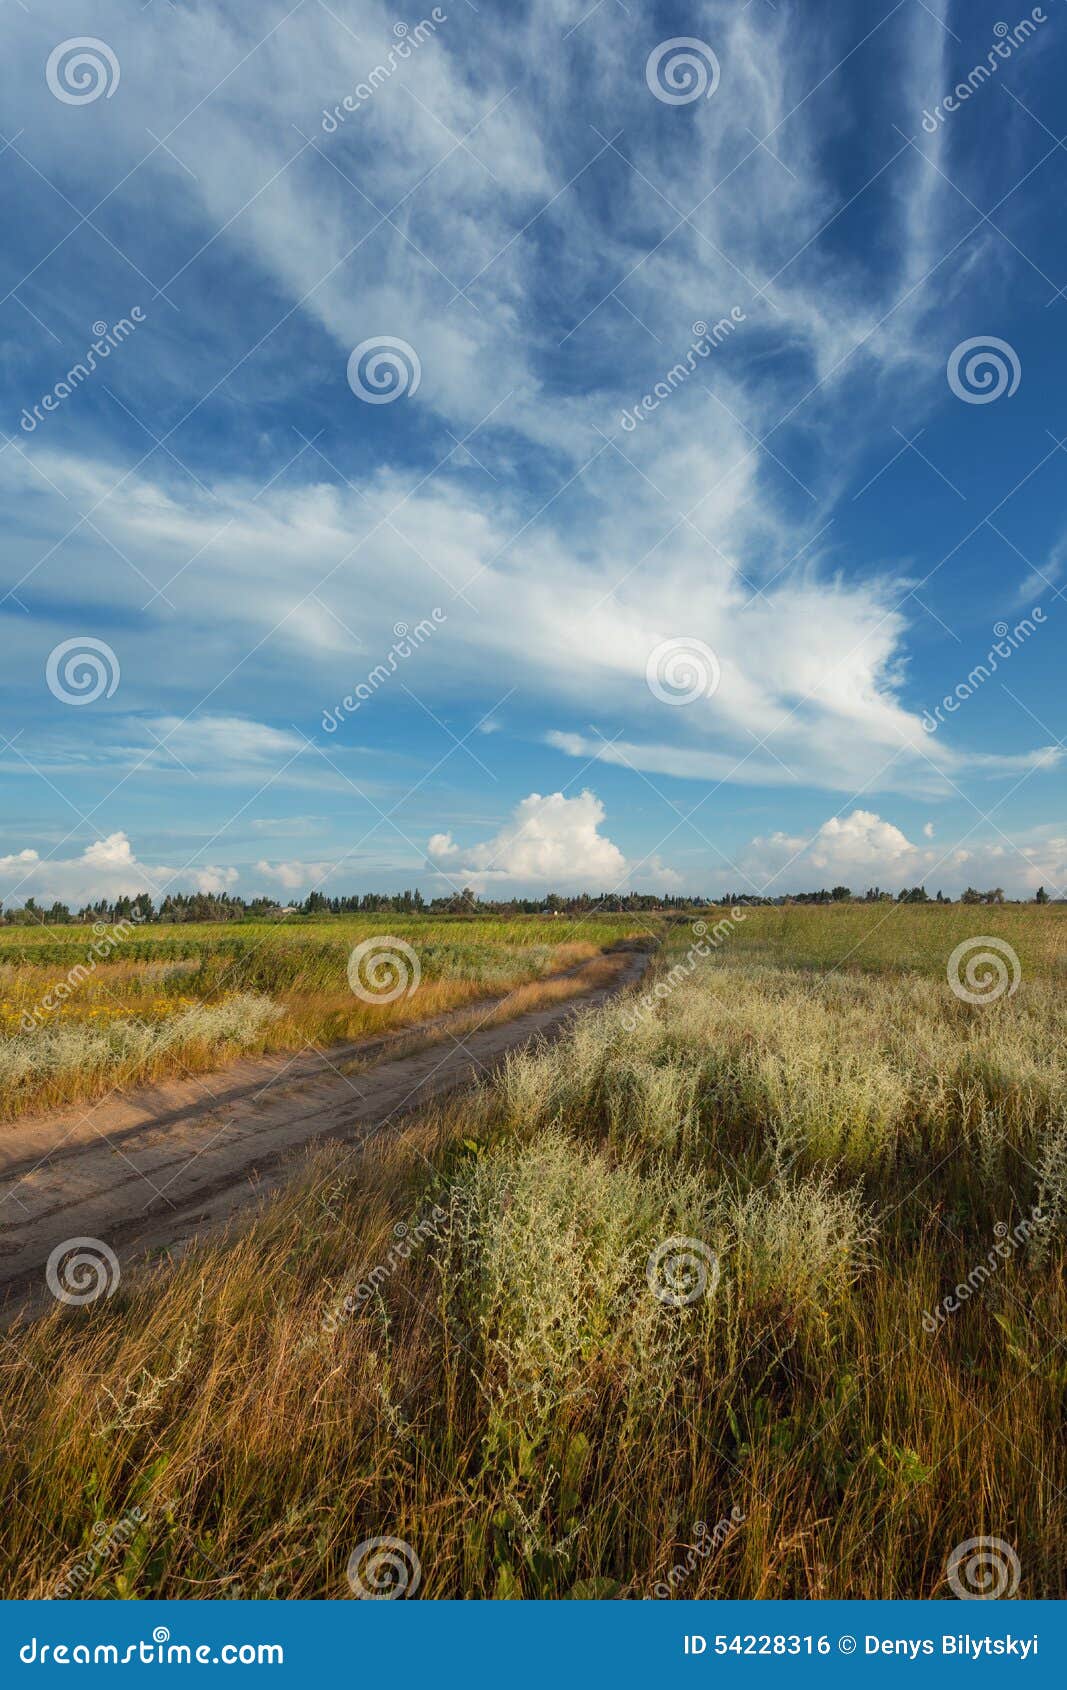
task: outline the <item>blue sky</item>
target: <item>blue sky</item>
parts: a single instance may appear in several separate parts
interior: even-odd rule
[[[2,141],[3,553],[0,892],[9,902],[207,887],[295,895],[380,888],[769,890],[832,884],[1067,890],[1062,708],[1067,254],[1062,218],[1067,152],[1059,140],[1066,20],[1061,0],[1027,10],[980,3],[599,5],[456,0],[416,13],[356,0],[229,5],[6,2]]]

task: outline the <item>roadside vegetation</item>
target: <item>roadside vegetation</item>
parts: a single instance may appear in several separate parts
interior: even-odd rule
[[[1067,1325],[1063,1222],[1067,1209],[1067,1001],[1064,994],[1062,908],[754,909],[700,953],[692,920],[671,925],[665,952],[634,995],[581,1014],[564,1041],[514,1056],[499,1077],[364,1149],[319,1152],[244,1232],[166,1267],[125,1275],[115,1295],[10,1331],[0,1361],[3,1594],[147,1597],[346,1597],[376,1575],[437,1597],[954,1597],[960,1546],[985,1538],[999,1595],[1065,1596]],[[980,934],[1012,948],[1020,969],[972,1003],[948,982],[948,956]],[[401,1543],[392,1571],[352,1552],[385,1536]]]
[[[91,953],[92,928],[0,928],[0,1121],[173,1075],[203,1072],[237,1055],[320,1047],[379,1036],[535,983],[582,964],[616,942],[651,931],[644,918],[470,920],[389,915],[387,927],[378,916],[244,925],[234,934],[216,925],[149,925],[100,942],[101,957]],[[415,961],[400,955],[400,974],[388,974],[358,997],[348,981],[347,967],[353,946],[385,935],[412,947]]]

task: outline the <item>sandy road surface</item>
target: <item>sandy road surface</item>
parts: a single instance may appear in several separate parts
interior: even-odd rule
[[[508,1052],[536,1037],[558,1035],[576,1007],[598,1003],[638,979],[651,957],[638,951],[622,954],[614,977],[577,997],[528,1012],[508,1021],[450,1037],[446,1028],[478,1008],[489,1014],[502,998],[426,1025],[446,1033],[428,1048],[392,1057],[385,1039],[330,1050],[241,1061],[217,1073],[168,1083],[0,1127],[0,1302],[6,1320],[51,1306],[44,1270],[51,1251],[75,1237],[104,1240],[125,1268],[152,1251],[177,1253],[195,1239],[224,1226],[238,1210],[278,1188],[294,1173],[301,1149],[330,1139],[356,1141],[497,1066]],[[376,1065],[354,1073],[343,1069],[370,1056]]]

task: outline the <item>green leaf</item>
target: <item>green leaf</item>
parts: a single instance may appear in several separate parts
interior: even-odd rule
[[[568,1593],[568,1599],[581,1600],[609,1600],[618,1598],[623,1586],[616,1580],[606,1577],[594,1577],[577,1581]]]
[[[494,1595],[496,1600],[515,1600],[520,1599],[520,1590],[514,1574],[509,1566],[503,1564],[498,1568]]]

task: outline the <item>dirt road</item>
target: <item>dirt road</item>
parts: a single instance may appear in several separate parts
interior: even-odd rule
[[[407,1055],[390,1051],[395,1040],[378,1040],[331,1050],[242,1061],[213,1074],[161,1084],[0,1128],[0,1307],[5,1321],[51,1306],[44,1268],[55,1247],[72,1239],[102,1240],[114,1251],[124,1272],[151,1252],[179,1253],[196,1239],[222,1227],[241,1209],[281,1186],[294,1173],[300,1151],[327,1140],[357,1141],[497,1066],[508,1052],[536,1037],[557,1036],[576,1007],[600,1002],[638,979],[651,957],[638,951],[621,954],[615,976],[601,983],[581,995],[457,1036],[448,1023],[469,1027],[471,1008],[406,1033],[432,1032],[437,1042]],[[497,999],[475,1007],[488,1016],[506,1000]]]

